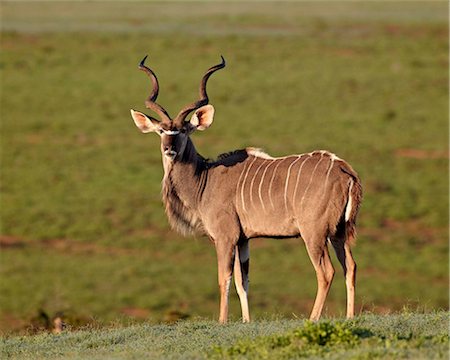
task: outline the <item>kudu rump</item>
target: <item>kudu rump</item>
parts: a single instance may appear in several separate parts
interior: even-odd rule
[[[160,121],[141,112],[130,110],[136,126],[144,133],[155,132],[161,137],[161,147],[164,175],[162,186],[162,195],[166,213],[172,227],[184,234],[197,233],[207,235],[215,244],[218,263],[218,279],[220,291],[220,322],[226,322],[228,314],[228,296],[232,273],[241,304],[243,322],[248,322],[250,318],[248,305],[249,239],[260,237],[287,238],[301,236],[305,242],[308,254],[316,272],[318,288],[310,319],[319,320],[334,274],[334,270],[328,251],[328,243],[331,243],[344,270],[347,293],[347,317],[353,317],[356,265],[351,252],[351,245],[355,238],[355,223],[362,196],[361,184],[357,174],[347,162],[326,151],[315,151],[311,153],[274,158],[257,149],[248,148],[220,155],[216,161],[207,160],[198,154],[190,137],[194,131],[207,129],[213,121],[214,109],[209,103],[206,87],[209,77],[216,71],[225,67],[225,61],[222,56],[222,62],[207,70],[200,83],[200,99],[184,107],[175,118],[170,117],[167,111],[156,102],[159,89],[158,81],[153,71],[145,65],[145,57],[138,67],[148,75],[152,83],[152,90],[145,102],[146,107],[159,115]],[[194,112],[190,120],[186,120],[190,112]]]

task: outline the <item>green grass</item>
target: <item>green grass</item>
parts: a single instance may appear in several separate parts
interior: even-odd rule
[[[280,359],[302,358],[309,359],[325,358],[332,359],[395,359],[404,358],[447,359],[449,342],[448,327],[448,312],[436,312],[425,314],[404,312],[400,314],[385,316],[367,314],[351,321],[333,320],[324,320],[318,323],[299,320],[262,320],[249,324],[232,323],[223,327],[215,322],[201,320],[180,322],[173,325],[157,325],[143,324],[120,328],[98,329],[85,329],[81,331],[65,332],[57,335],[43,334],[32,336],[2,338],[2,354],[5,359],[131,359],[145,358],[158,359]]]
[[[158,138],[139,134],[130,119],[129,108],[141,109],[150,84],[136,66],[146,53],[162,85],[158,101],[172,114],[197,96],[197,87],[203,72],[224,54],[228,65],[208,83],[209,96],[216,109],[215,124],[206,132],[192,136],[201,154],[212,158],[223,152],[247,146],[262,147],[274,156],[326,148],[349,161],[362,177],[365,195],[359,221],[359,240],[354,252],[358,267],[357,310],[389,313],[410,304],[427,310],[448,308],[448,28],[446,3],[290,3],[279,6],[273,3],[215,4],[69,3],[24,3],[2,2],[1,75],[1,234],[0,331],[25,331],[42,310],[51,317],[62,311],[72,324],[135,320],[161,322],[178,313],[194,317],[218,317],[215,253],[209,241],[203,238],[184,238],[169,230],[160,199],[161,164]],[[315,292],[315,276],[301,241],[252,240],[250,306],[255,320],[275,314],[288,318],[302,317],[310,312]],[[346,290],[339,268],[325,309],[327,316],[343,315]],[[237,319],[240,309],[233,293],[230,313]]]

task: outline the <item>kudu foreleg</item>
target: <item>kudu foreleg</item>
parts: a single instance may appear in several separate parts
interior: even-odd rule
[[[216,249],[218,264],[218,281],[220,293],[220,304],[219,323],[226,323],[228,318],[228,305],[229,291],[231,283],[233,272],[233,266],[235,255],[235,246],[232,244],[224,242],[225,243],[217,242],[216,240]]]
[[[239,297],[241,306],[242,314],[242,321],[245,323],[250,322],[249,307],[248,303],[249,265],[249,247],[248,240],[239,242],[236,246],[235,258],[234,267],[234,277],[236,289]]]

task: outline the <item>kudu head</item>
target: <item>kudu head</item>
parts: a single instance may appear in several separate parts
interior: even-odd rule
[[[160,120],[157,119],[138,111],[131,110],[132,117],[136,125],[143,133],[156,132],[161,138],[161,151],[165,159],[169,161],[173,161],[177,159],[181,159],[187,143],[188,137],[196,130],[204,130],[210,126],[213,120],[214,112],[214,107],[208,103],[209,101],[206,90],[206,85],[209,78],[214,72],[225,67],[225,61],[223,57],[221,63],[208,69],[202,79],[200,86],[200,99],[184,107],[173,120],[166,110],[160,105],[156,103],[159,90],[159,86],[157,78],[154,72],[144,64],[147,57],[146,55],[139,65],[139,69],[145,72],[151,80],[152,84],[152,90],[149,96],[145,101],[145,106],[154,112],[159,116]],[[194,111],[190,120],[186,121],[187,116]]]

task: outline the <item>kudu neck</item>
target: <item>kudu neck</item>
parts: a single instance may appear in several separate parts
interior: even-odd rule
[[[190,137],[187,138],[187,139],[185,148],[180,159],[179,160],[180,163],[187,164],[195,163],[200,155],[198,154],[196,149]]]
[[[207,183],[208,173],[205,159],[198,154],[191,140],[188,138],[185,148],[180,159],[170,162],[163,158],[164,168],[163,190],[162,191],[166,212],[170,223],[172,227],[185,234],[195,232],[201,228],[201,224],[197,210],[199,202],[201,202],[203,193]]]

